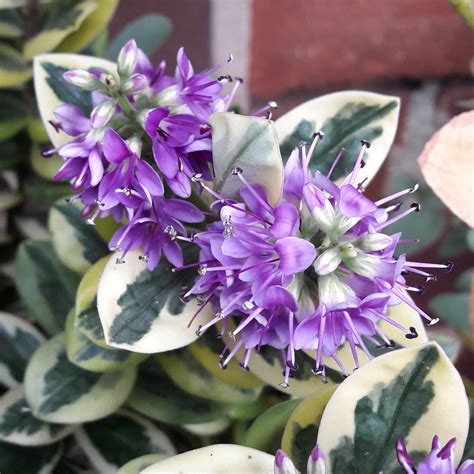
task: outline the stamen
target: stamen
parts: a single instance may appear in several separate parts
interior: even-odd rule
[[[376,231],[378,232],[386,227],[387,227],[414,212],[419,212],[421,208],[421,206],[417,203],[412,203],[410,207],[410,208],[394,217],[375,227]]]
[[[439,264],[420,262],[416,262],[406,261],[404,265],[404,267],[409,267],[430,268],[437,268],[445,270],[446,273],[450,273],[453,268],[454,264],[452,261],[449,261],[445,264]]]
[[[273,213],[273,211],[270,205],[264,200],[262,198],[248,182],[243,175],[243,171],[241,168],[237,167],[232,170],[232,174],[238,177],[243,183],[259,203],[268,211],[272,213]]]
[[[171,240],[173,241],[177,239],[176,238],[178,234],[176,230],[172,225],[169,225],[165,227],[164,232],[165,234],[169,235]]]
[[[381,199],[380,200],[375,202],[375,205],[379,206],[384,204],[394,199],[396,199],[404,195],[409,193],[413,193],[417,191],[419,187],[419,183],[416,183],[413,187],[405,189]]]
[[[323,140],[324,138],[324,133],[321,131],[316,131],[313,135],[313,140],[308,151],[308,153],[303,156],[303,160],[302,163],[305,180],[306,182],[309,163],[316,147],[319,141]]]
[[[213,293],[211,292],[207,299],[203,302],[201,304],[199,308],[195,313],[191,319],[187,326],[187,328],[190,328],[193,323],[198,316],[203,310],[204,308],[210,301],[212,299]]]
[[[338,163],[340,159],[341,159],[345,152],[346,151],[345,148],[341,148],[338,153],[331,166],[326,176],[327,178],[331,178],[330,177]]]
[[[243,339],[239,340],[235,346],[224,361],[221,364],[221,368],[224,369],[225,369],[230,361],[240,348],[243,343]]]
[[[363,166],[363,157],[365,153],[366,150],[371,146],[369,142],[365,140],[361,140],[362,147],[357,158],[356,163],[351,174],[348,182],[349,184],[353,184],[356,178],[359,171]]]

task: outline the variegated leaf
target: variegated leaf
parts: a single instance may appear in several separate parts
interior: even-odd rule
[[[304,103],[290,111],[275,121],[275,126],[278,132],[283,160],[287,160],[292,150],[301,141],[311,142],[313,133],[318,129],[324,132],[324,138],[317,146],[310,164],[311,169],[327,173],[340,148],[345,148],[345,154],[332,174],[333,179],[341,178],[349,174],[356,160],[360,147],[360,140],[368,140],[372,145],[366,152],[364,160],[366,164],[357,174],[357,183],[367,178],[365,186],[371,181],[386,157],[394,138],[397,127],[400,104],[400,98],[361,91],[343,91],[322,96]]]
[[[190,287],[195,276],[194,270],[173,272],[170,264],[163,259],[154,271],[150,272],[143,261],[139,259],[142,252],[135,250],[127,253],[124,263],[120,263],[120,254],[113,255],[106,265],[99,282],[97,294],[97,305],[106,341],[109,346],[144,353],[154,353],[167,351],[188,345],[197,339],[196,329],[214,316],[208,305],[190,325],[191,319],[199,308],[196,302],[183,303],[180,296],[186,288]],[[191,254],[185,252],[185,258],[190,259]]]
[[[142,474],[150,474],[188,472],[191,465],[194,472],[205,472],[209,474],[240,472],[241,473],[273,473],[274,456],[268,454],[254,449],[237,445],[225,444],[218,444],[186,452],[151,465],[139,473]]]
[[[149,454],[140,456],[130,461],[125,464],[118,470],[116,474],[139,474],[147,467],[157,462],[167,458],[168,456],[161,454]]]
[[[182,389],[194,395],[218,402],[232,404],[246,403],[257,399],[261,391],[261,387],[247,388],[238,387],[233,385],[227,384],[218,379],[200,365],[190,352],[188,348],[184,348],[177,351],[163,353],[156,356],[163,369],[172,380]]]
[[[72,139],[62,131],[58,132],[48,122],[57,120],[53,112],[56,107],[65,103],[76,105],[86,114],[90,113],[92,109],[91,93],[72,86],[63,79],[63,73],[71,69],[86,69],[95,68],[114,75],[117,68],[115,64],[106,60],[89,56],[73,54],[54,53],[36,56],[33,65],[35,90],[39,111],[50,140],[55,147],[61,146]]]
[[[97,232],[94,226],[89,225],[81,215],[80,210],[80,205],[66,201],[62,198],[52,206],[49,212],[48,225],[51,235],[53,245],[56,253],[64,265],[74,271],[83,274],[90,268],[92,264],[110,253],[107,245]]]
[[[210,118],[209,122],[212,127],[213,157],[215,176],[215,189],[224,196],[231,198],[238,196],[238,190],[243,186],[240,180],[232,171],[237,168],[242,169],[242,175],[248,182],[262,184],[267,190],[269,201],[273,204],[277,203],[281,195],[283,187],[283,167],[275,127],[272,121],[263,118],[246,116],[230,113],[215,113]]]
[[[25,321],[11,314],[0,312],[0,384],[8,387],[12,387],[22,382],[24,374],[28,361],[32,355],[44,340],[44,337],[31,325]]]
[[[137,457],[147,454],[161,454],[167,457],[175,455],[176,451],[166,434],[154,426],[151,422],[140,416],[124,411],[119,412],[96,422],[84,424],[75,434],[78,443],[87,455],[93,466],[102,474],[115,474],[122,465]]]
[[[326,386],[321,390],[309,396],[300,403],[291,414],[286,424],[281,441],[281,447],[292,460],[296,467],[302,472],[305,470],[308,458],[312,450],[316,443],[316,438],[321,418],[325,407],[335,390],[335,386]]]
[[[106,347],[99,346],[92,341],[74,326],[75,315],[73,310],[69,315],[66,322],[65,332],[67,353],[69,361],[83,369],[95,372],[108,372],[120,370],[137,365],[145,359],[147,355]]]
[[[443,444],[452,437],[456,437],[455,464],[460,461],[466,440],[469,422],[469,407],[464,387],[460,376],[441,348],[435,342],[398,350],[375,359],[357,371],[341,384],[330,400],[324,412],[319,428],[318,443],[329,458],[333,472],[375,474],[382,471],[386,474],[398,473],[399,465],[396,459],[395,446],[397,438],[405,438],[409,452],[413,455],[425,453],[430,450],[432,437],[437,434]]]
[[[0,399],[0,440],[6,442],[18,445],[29,446],[35,446],[52,444],[72,433],[77,426],[70,425],[47,423],[35,417],[31,412],[31,410],[25,398],[23,386],[21,385],[12,389],[3,395]]]
[[[32,75],[31,67],[29,65],[24,59],[20,52],[15,49],[11,46],[5,43],[0,43],[0,88],[12,88],[22,84],[30,79]]]
[[[40,32],[26,39],[23,49],[24,57],[29,60],[37,55],[49,52],[53,50],[71,33],[77,30],[83,22],[96,8],[96,3],[93,1],[82,1],[74,4],[59,2],[53,2],[42,7],[39,25]]]
[[[25,377],[25,390],[26,398],[32,410],[33,415],[45,421],[56,423],[78,423],[102,418],[114,412],[124,403],[132,389],[135,381],[136,371],[135,367],[131,367],[119,372],[113,372],[101,374],[83,370],[68,361],[64,340],[64,334],[60,334],[45,343],[35,352],[28,365]]]
[[[155,359],[150,359],[139,366],[137,382],[133,391],[127,403],[132,408],[140,413],[158,421],[174,425],[199,424],[216,421],[222,418],[225,413],[224,406],[202,397],[193,395],[183,390],[174,383]]]

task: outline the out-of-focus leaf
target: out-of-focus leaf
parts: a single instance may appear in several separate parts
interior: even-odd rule
[[[20,38],[24,33],[24,17],[19,9],[10,8],[12,9],[0,10],[0,37],[5,38]]]
[[[93,1],[84,1],[80,2],[68,0],[63,0],[60,2],[52,2],[40,8],[39,23],[39,33],[27,39],[24,44],[23,53],[26,59],[31,60],[34,56],[52,51],[71,33],[77,30],[83,22],[96,8],[96,3]]]
[[[139,474],[145,468],[151,465],[168,457],[163,454],[146,454],[148,455],[141,456],[130,461],[125,464],[118,470],[116,474]]]
[[[466,226],[462,223],[459,225],[452,225],[446,237],[442,242],[438,251],[439,256],[445,258],[451,258],[456,256],[464,252],[468,249],[466,236],[467,232]]]
[[[460,291],[464,292],[468,292],[470,290],[471,286],[471,282],[474,276],[473,270],[469,269],[464,272],[459,276],[455,282],[455,288]]]
[[[56,334],[63,329],[67,314],[74,307],[76,290],[79,283],[79,276],[64,266],[57,257],[50,242],[38,241],[25,241],[18,248],[15,261],[15,284],[25,306],[29,309],[32,315],[49,334]]]
[[[10,91],[9,93],[0,93],[0,142],[13,136],[25,127],[27,122],[27,116],[29,112],[28,108],[18,95],[15,94]]]
[[[24,150],[17,142],[12,140],[8,140],[0,144],[1,150],[2,152],[0,162],[0,171],[16,168],[22,164],[25,160],[26,155]]]
[[[33,202],[48,206],[52,205],[57,200],[71,195],[71,189],[69,183],[61,182],[52,182],[32,175],[23,182],[24,190],[24,194]]]
[[[455,329],[459,329],[467,331],[469,330],[469,293],[450,293],[442,293],[437,295],[429,301],[429,307],[433,313],[443,321],[447,325]]]
[[[430,341],[434,341],[438,343],[444,351],[450,360],[455,364],[460,353],[462,348],[462,342],[460,338],[456,332],[448,328],[442,327],[435,327],[433,328],[428,328],[427,330],[428,336]]]
[[[426,145],[418,160],[422,172],[428,184],[450,210],[471,227],[474,227],[474,207],[472,203],[474,199],[474,181],[472,177],[472,150],[474,150],[474,111],[469,111],[455,117],[435,134]],[[446,159],[449,155],[450,159]]]
[[[177,452],[166,434],[154,426],[151,422],[140,416],[125,411],[121,411],[108,417],[95,422],[84,424],[75,435],[78,442],[89,458],[94,467],[102,474],[115,474],[120,466],[139,456],[147,454],[160,454],[168,456],[173,456]]]
[[[0,88],[13,88],[19,86],[31,78],[32,74],[31,68],[24,59],[21,53],[6,43],[0,43]]]
[[[30,446],[36,446],[52,444],[74,432],[75,426],[71,425],[57,424],[50,424],[38,419],[32,415],[31,410],[25,398],[23,386],[21,385],[12,389],[0,397],[0,440],[17,445]]]
[[[10,444],[0,442],[0,472],[7,474],[8,473],[34,474],[43,473],[51,473],[58,462],[61,456],[63,449],[62,444],[57,444],[48,446],[36,447],[29,447],[17,446]]]
[[[62,158],[57,155],[45,158],[41,155],[41,150],[40,146],[36,144],[32,144],[30,155],[30,163],[34,171],[43,179],[52,180],[56,174],[59,168],[63,163]]]
[[[168,38],[172,30],[172,25],[169,19],[161,15],[155,14],[147,14],[132,21],[119,33],[113,38],[108,47],[105,56],[109,59],[115,61],[120,50],[127,41],[131,39],[135,40],[137,44],[147,55],[151,56],[155,51],[159,49]]]
[[[474,7],[471,0],[450,0],[449,1],[464,20],[468,26],[470,28],[474,30]]]
[[[34,416],[43,420],[55,423],[72,424],[100,419],[114,412],[124,403],[133,387],[137,370],[133,367],[121,371],[105,373],[97,373],[83,370],[71,363],[68,359],[64,342],[64,334],[60,334],[46,342],[35,352],[28,365],[24,382],[26,398]]]
[[[30,116],[27,118],[26,129],[29,136],[34,142],[41,143],[45,143],[49,141],[49,138],[44,127],[42,120],[37,116]]]
[[[105,30],[108,23],[111,19],[118,5],[118,0],[96,0],[96,8],[83,22],[78,30],[67,36],[59,45],[55,51],[68,53],[81,51],[93,41],[101,32]]]
[[[22,382],[27,363],[32,354],[44,340],[43,336],[31,325],[22,319],[8,313],[0,312],[0,384],[8,387],[12,387]]]

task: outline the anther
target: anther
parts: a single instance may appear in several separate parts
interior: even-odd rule
[[[177,232],[175,228],[171,225],[165,226],[164,233],[169,235],[171,239],[171,240],[175,240],[177,236]]]
[[[238,167],[236,167],[232,169],[232,175],[237,176],[241,174],[242,174],[243,171],[242,168]]]
[[[308,146],[308,142],[304,141],[300,141],[297,146],[300,148],[304,148],[307,144]]]
[[[451,272],[454,266],[454,263],[452,261],[448,261],[446,264],[446,268],[444,270],[445,273],[447,273]]]
[[[124,262],[126,261],[120,258],[117,258],[116,260],[116,264],[119,265],[126,263]]]
[[[200,337],[202,334],[202,325],[199,325],[195,332],[196,336]]]
[[[371,143],[369,141],[365,140],[361,140],[362,147],[363,146],[365,146],[368,150],[371,146]]]
[[[55,150],[42,150],[40,153],[43,158],[48,158],[54,155],[55,154]]]
[[[410,208],[415,209],[415,212],[420,212],[421,208],[421,207],[420,203],[415,202],[410,205]]]
[[[231,63],[233,60],[233,54],[231,53],[230,52],[227,60],[227,63]]]
[[[270,120],[271,120],[272,116],[272,113],[270,109],[265,115],[265,119]]]
[[[437,280],[437,276],[433,274],[431,274],[427,276],[425,280],[427,282],[436,282]]]
[[[207,271],[208,268],[206,264],[199,266],[198,271],[198,273],[201,277],[202,276],[206,275]]]
[[[149,256],[147,255],[140,255],[138,258],[139,260],[145,262],[143,263],[147,263],[149,260]]]
[[[278,385],[281,387],[285,389],[288,389],[289,388],[289,384],[286,382],[282,382]]]
[[[240,362],[239,365],[240,368],[248,372],[250,371],[249,367],[247,366],[242,362]]]
[[[222,311],[218,311],[215,315],[217,318],[222,320],[222,318],[223,320],[225,316],[223,312]]]
[[[410,333],[409,333],[404,336],[408,339],[414,339],[418,337],[418,334],[416,330],[412,325],[409,329]]]
[[[94,226],[96,225],[94,219],[95,218],[90,218],[86,220],[86,223],[89,225]]]
[[[315,132],[314,132],[312,137],[313,139],[313,140],[317,137],[320,139],[318,140],[323,140],[324,138],[324,132],[320,130]]]
[[[242,305],[243,308],[247,310],[252,310],[254,308],[254,304],[250,301],[246,300],[248,301],[245,301]]]
[[[223,370],[227,369],[227,363],[226,365],[225,361],[221,361],[223,360],[219,361],[220,368]]]
[[[269,101],[267,104],[270,108],[275,109],[279,108],[278,107],[278,105],[276,101]]]
[[[428,322],[428,326],[432,326],[438,323],[439,322],[439,318],[433,318],[432,320]]]
[[[419,188],[419,183],[417,183],[410,189],[409,193],[415,193]]]
[[[388,343],[385,343],[385,347],[388,348],[394,348],[395,346],[395,341],[392,339],[390,339]]]
[[[196,173],[191,176],[191,181],[194,182],[200,182],[203,176],[201,173]]]

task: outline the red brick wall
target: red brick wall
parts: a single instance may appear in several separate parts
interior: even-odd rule
[[[457,75],[467,76],[469,72],[469,61],[474,55],[474,36],[446,0],[253,0],[253,30],[251,54],[251,95],[260,98],[278,97],[288,91],[367,84],[374,80],[385,79],[442,77]]]

